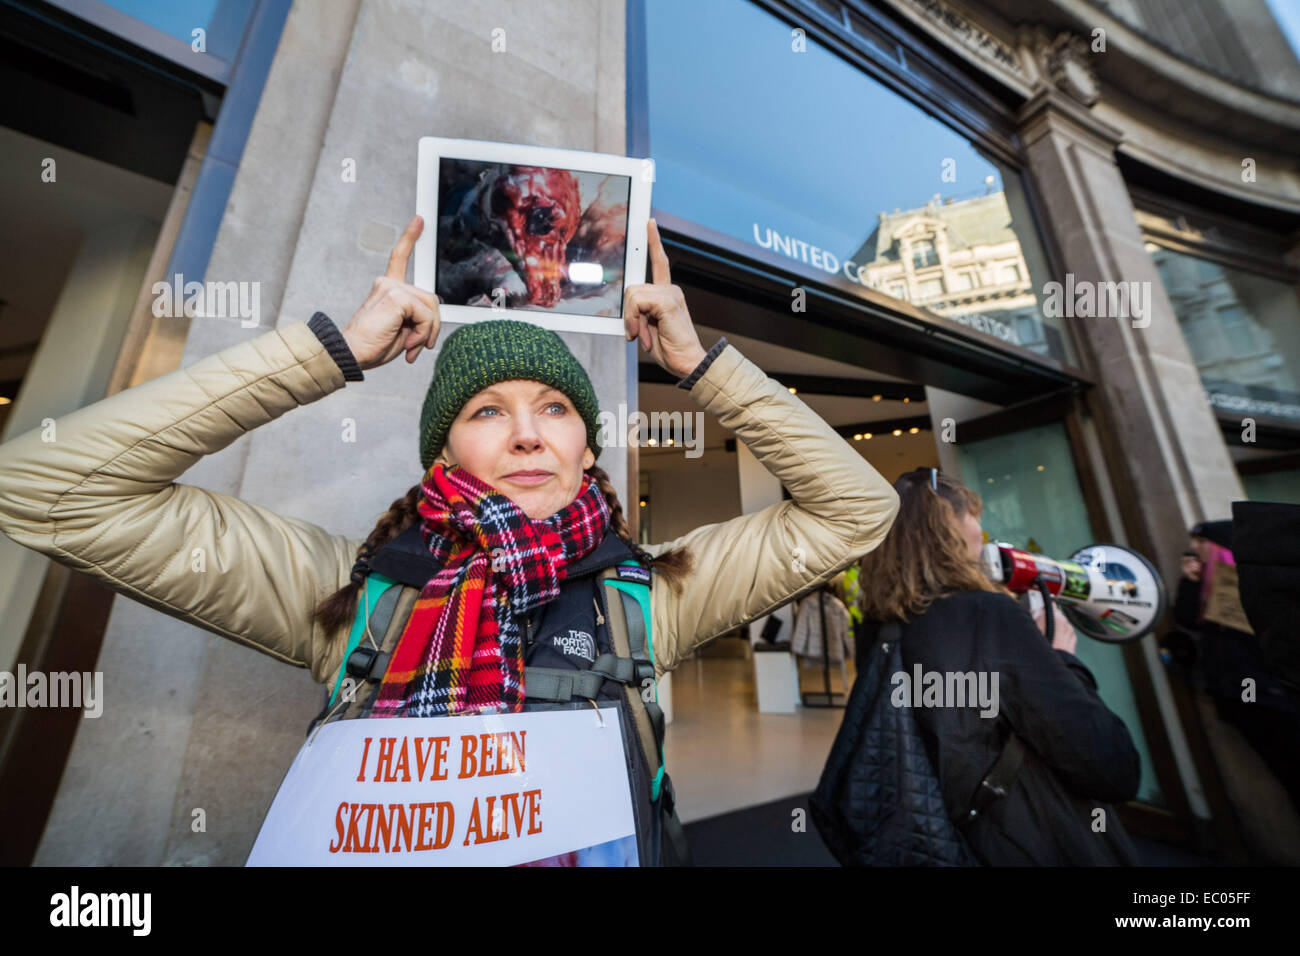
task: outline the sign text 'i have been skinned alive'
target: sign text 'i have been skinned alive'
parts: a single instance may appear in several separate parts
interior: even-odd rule
[[[343,720],[326,724],[303,746],[282,783],[248,859],[248,865],[459,865],[507,866],[546,861],[550,865],[636,865],[637,853],[633,812],[618,710],[604,708],[485,716]]]

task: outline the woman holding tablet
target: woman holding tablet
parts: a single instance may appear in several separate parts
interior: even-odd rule
[[[652,281],[626,289],[623,317],[627,341],[636,340],[705,408],[736,433],[793,498],[644,550],[635,543],[599,457],[596,396],[585,371],[554,332],[523,321],[492,320],[463,325],[442,343],[421,419],[417,481],[359,542],[237,499],[175,482],[195,461],[300,405],[316,401],[404,353],[409,363],[439,342],[439,302],[433,294],[404,282],[409,256],[424,225],[418,215],[395,245],[387,272],[341,331],[325,315],[287,325],[59,419],[56,443],[45,443],[36,429],[0,446],[0,529],[17,542],[94,576],[117,592],[309,671],[333,693],[321,719],[516,714],[526,709],[617,701],[633,736],[628,772],[655,784],[637,809],[654,846],[640,849],[641,864],[661,862],[658,825],[671,815],[671,788],[641,710],[657,711],[644,687],[711,640],[819,586],[882,541],[898,508],[898,495],[864,459],[801,401],[724,342],[703,349],[652,221],[648,230]],[[616,597],[649,583],[644,652],[638,653],[634,606]],[[223,570],[221,574],[193,574],[188,557],[198,547]],[[403,584],[396,605],[385,608],[372,579]],[[612,578],[629,588],[596,587]]]

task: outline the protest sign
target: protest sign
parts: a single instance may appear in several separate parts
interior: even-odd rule
[[[300,750],[274,799],[248,860],[248,865],[451,865],[455,866],[564,865],[638,865],[634,820],[618,709],[604,708],[481,716],[342,720],[324,725]]]

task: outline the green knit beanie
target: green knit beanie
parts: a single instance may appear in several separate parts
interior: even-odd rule
[[[436,361],[433,380],[426,395],[420,421],[420,451],[422,467],[427,472],[444,446],[450,427],[466,403],[480,391],[499,382],[517,379],[533,380],[549,385],[569,397],[586,425],[588,444],[595,456],[599,457],[598,401],[588,375],[556,332],[527,322],[501,319],[480,321],[462,326],[445,339]]]

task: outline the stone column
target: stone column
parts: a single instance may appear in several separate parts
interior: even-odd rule
[[[1117,449],[1138,501],[1132,510],[1154,552],[1149,556],[1167,579],[1176,573],[1188,528],[1201,519],[1230,517],[1230,501],[1245,496],[1170,302],[1140,232],[1127,186],[1113,156],[1121,132],[1097,120],[1084,106],[1056,88],[1044,87],[1020,110],[1021,133],[1043,220],[1054,238],[1065,270],[1077,290],[1082,283],[1139,282],[1147,311],[1143,319],[1073,318],[1074,340],[1089,358]]]

